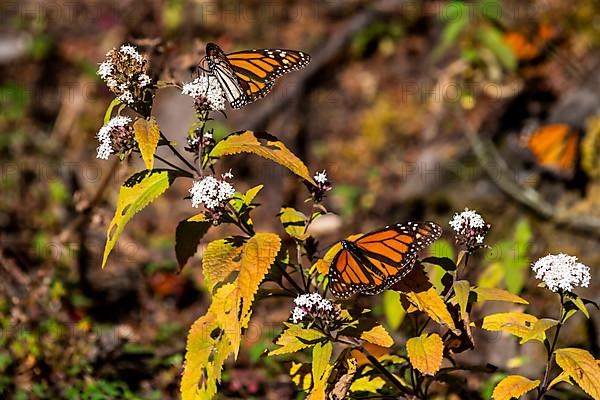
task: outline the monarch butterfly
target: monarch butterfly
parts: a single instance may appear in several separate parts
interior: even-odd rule
[[[329,287],[334,295],[341,298],[346,298],[357,292],[371,295],[379,293],[393,285],[411,271],[415,263],[418,252],[435,241],[441,236],[442,230],[440,226],[432,222],[409,222],[405,224],[398,224],[365,234],[354,240],[341,240],[342,249],[334,256],[329,269]]]
[[[545,125],[524,136],[524,144],[533,155],[537,163],[542,167],[558,175],[566,178],[570,178],[574,175],[579,152],[579,143],[580,135],[567,124],[559,123]]]
[[[310,62],[310,56],[304,52],[295,50],[275,49],[246,50],[227,54],[217,45],[209,42],[206,47],[206,58],[209,72],[216,77],[232,107],[238,109],[266,95],[272,89],[275,79],[289,72],[301,69]]]

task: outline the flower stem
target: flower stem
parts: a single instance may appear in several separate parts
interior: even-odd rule
[[[564,324],[566,316],[564,305],[564,296],[562,292],[560,293],[561,313],[561,318],[557,326],[555,334],[552,343],[548,349],[547,362],[542,383],[538,391],[538,395],[536,399],[539,400],[543,398],[548,389],[547,389],[550,370],[554,360],[554,352],[562,325]]]
[[[362,346],[358,348],[366,357],[371,363],[381,374],[385,376],[388,381],[402,393],[405,395],[411,395],[411,391],[407,388],[392,374],[372,355]]]
[[[179,152],[171,143],[161,131],[160,133],[160,137],[164,140],[169,148],[173,154],[183,162],[189,168],[193,171],[196,171],[196,169],[186,158],[182,156]]]

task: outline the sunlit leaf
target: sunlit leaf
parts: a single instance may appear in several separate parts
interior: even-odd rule
[[[244,246],[241,257],[240,271],[237,279],[237,283],[240,290],[242,304],[241,317],[242,324],[246,327],[250,316],[250,308],[257,290],[273,262],[279,251],[281,246],[281,240],[278,235],[271,233],[258,233],[249,239]]]
[[[206,219],[202,212],[187,219],[180,221],[176,229],[175,240],[175,251],[177,260],[180,267],[184,267],[188,260],[196,253],[199,242],[212,225],[211,221]]]
[[[222,140],[214,147],[209,156],[213,158],[242,153],[252,153],[275,162],[281,165],[310,183],[316,186],[316,184],[310,175],[308,169],[304,163],[295,155],[280,141],[275,137],[269,134],[263,132],[239,131],[228,136]]]
[[[444,301],[437,292],[433,286],[427,290],[420,292],[409,292],[405,294],[409,301],[418,309],[428,314],[435,322],[442,323],[453,330],[457,329]]]
[[[482,326],[483,329],[493,331],[503,331],[509,333],[522,339],[531,335],[534,331],[534,327],[539,320],[535,316],[528,314],[517,312],[508,312],[489,315],[484,318]],[[543,341],[546,337],[544,332],[539,332],[539,334],[529,340],[534,339]]]
[[[125,226],[136,213],[140,211],[166,191],[177,177],[181,176],[177,171],[171,170],[146,170],[133,175],[125,181],[120,190],[116,210],[107,230],[107,240],[104,251],[102,267],[104,267],[110,253],[117,241]]]
[[[454,283],[454,290],[457,303],[458,303],[461,316],[464,320],[467,313],[467,307],[469,298],[470,290],[470,283],[465,280],[461,280]]]
[[[492,400],[509,400],[513,398],[519,398],[524,394],[534,389],[539,386],[540,382],[538,379],[533,381],[520,375],[510,375],[501,380],[494,389],[492,396]]]
[[[382,325],[376,325],[371,329],[367,331],[361,333],[361,339],[376,345],[383,347],[391,347],[394,343],[392,338]]]
[[[329,342],[316,344],[313,349],[312,368],[312,375],[313,387],[306,400],[325,400],[326,396],[327,381],[333,368],[329,363],[333,348],[332,343],[328,341]]]
[[[238,289],[232,284],[228,284],[221,287],[213,297],[212,302],[206,314],[194,322],[188,334],[184,369],[180,389],[183,400],[201,400],[213,398],[217,391],[217,383],[220,382],[223,363],[231,354],[237,352],[236,344],[239,348],[239,342],[234,336],[233,340],[228,334],[233,328],[222,321],[237,319],[237,313],[239,306],[238,297],[233,293]],[[233,318],[226,316],[233,314]]]
[[[564,371],[563,371],[557,376],[549,383],[548,388],[549,389],[558,384],[562,382],[566,382],[570,384],[571,385],[573,384],[570,377],[568,373]]]
[[[543,318],[545,319],[540,319],[534,323],[529,332],[523,335],[520,344],[523,344],[529,341],[533,340],[537,340],[543,343],[546,338],[545,332],[558,324],[558,320]]]
[[[155,119],[153,117],[148,120],[140,118],[134,122],[133,127],[136,141],[139,147],[141,155],[147,169],[152,170],[154,163],[154,156],[160,137],[160,129]]]
[[[505,290],[496,288],[476,287],[472,289],[477,295],[477,302],[494,301],[499,301],[510,302],[520,304],[529,304],[529,302],[521,297]]]
[[[288,323],[283,323],[287,327],[278,338],[276,342],[280,347],[268,353],[270,356],[283,354],[294,353],[303,349],[313,346],[324,339],[325,335],[315,329],[305,328],[299,325]]]
[[[292,237],[299,240],[306,240],[310,235],[305,232],[307,217],[301,212],[291,207],[283,207],[280,211],[279,216],[282,224],[286,232]]]
[[[350,391],[353,392],[365,391],[366,392],[377,393],[377,391],[385,386],[386,382],[384,379],[378,376],[376,377],[363,376],[355,380],[350,387]]]
[[[441,337],[436,333],[429,334],[425,333],[420,336],[408,339],[406,345],[408,356],[413,367],[415,368],[425,375],[434,375],[440,368],[443,356],[443,343]]]
[[[202,270],[204,278],[204,282],[208,290],[212,292],[215,286],[223,282],[233,271],[239,271],[241,265],[239,257],[242,251],[243,247],[230,238],[228,239],[222,239],[213,241],[208,244],[204,252],[202,262]]]
[[[579,387],[594,399],[600,399],[600,367],[595,359],[588,351],[577,348],[563,348],[555,351],[556,361],[559,366],[577,383]]]
[[[382,297],[384,315],[385,315],[387,323],[392,330],[398,329],[402,323],[406,314],[406,312],[401,304],[400,293],[396,291],[390,290],[385,290]]]

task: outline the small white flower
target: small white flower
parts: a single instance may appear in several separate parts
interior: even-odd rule
[[[209,139],[213,139],[213,134],[210,132],[205,132],[203,136],[204,138]]]
[[[142,56],[134,46],[130,45],[122,45],[118,51],[122,53],[130,56],[134,58],[138,63],[142,63],[143,62],[143,58]]]
[[[110,60],[104,60],[100,65],[98,69],[97,73],[103,80],[107,80],[113,72],[113,68],[114,66]]]
[[[195,182],[190,190],[192,206],[198,208],[202,203],[208,210],[213,210],[220,206],[225,202],[231,199],[235,193],[235,189],[230,183],[216,179],[212,176],[208,176],[200,180]]]
[[[104,126],[99,130],[96,136],[100,144],[97,149],[97,158],[102,159],[108,159],[111,154],[115,151],[112,145],[112,137],[111,133],[113,129],[126,126],[131,122],[131,118],[124,116],[115,116]]]
[[[127,91],[126,91],[119,95],[118,98],[122,103],[126,104],[130,104],[134,103],[134,97],[131,92]]]
[[[225,110],[225,98],[224,93],[217,79],[211,75],[203,75],[190,82],[184,84],[182,90],[182,94],[188,95],[195,99],[205,97],[208,102],[208,107],[214,111],[221,111]]]
[[[318,183],[323,184],[327,182],[328,180],[326,172],[326,170],[322,170],[324,171],[318,172],[314,175],[314,180]]]
[[[141,87],[143,87],[147,86],[151,84],[151,79],[147,74],[143,73],[137,78]]]
[[[232,179],[234,176],[231,169],[228,171],[223,174],[222,173],[222,178],[225,179]]]
[[[587,287],[590,282],[590,268],[582,263],[577,262],[577,257],[564,254],[556,255],[548,255],[539,259],[532,265],[532,269],[536,274],[536,278],[543,280],[547,287],[553,292],[564,291],[572,291],[575,286]]]
[[[339,317],[339,309],[330,300],[322,298],[321,294],[314,292],[316,293],[305,294],[299,295],[294,299],[295,307],[292,312],[292,320],[295,324],[301,321],[307,316],[313,318],[317,318],[334,321]]]

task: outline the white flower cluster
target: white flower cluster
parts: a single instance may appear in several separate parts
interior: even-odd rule
[[[99,66],[97,73],[105,82],[111,91],[116,94],[118,99],[125,104],[132,104],[138,95],[139,90],[151,84],[151,79],[145,72],[145,61],[143,57],[133,45],[122,45],[119,50],[113,49],[106,54],[106,59]]]
[[[230,183],[223,180],[219,180],[212,176],[207,176],[199,181],[195,181],[191,189],[190,188],[192,206],[197,208],[201,204],[211,211],[221,206],[225,202],[231,199],[235,193],[235,189]],[[226,177],[234,177],[230,172]]]
[[[97,158],[102,159],[108,159],[111,154],[115,152],[113,145],[113,130],[119,128],[128,126],[131,122],[131,118],[124,116],[116,116],[111,119],[108,124],[102,127],[99,131],[96,136],[100,144],[97,149]]]
[[[577,262],[577,257],[561,253],[557,255],[548,255],[539,259],[532,265],[532,269],[536,274],[536,278],[543,280],[547,287],[553,292],[564,291],[572,291],[575,286],[587,287],[590,282],[590,268],[582,263]]]
[[[297,305],[292,312],[292,320],[295,324],[301,321],[309,314],[325,314],[334,311],[334,304],[329,300],[322,298],[320,294],[315,292],[316,293],[305,294],[299,295],[293,302]]]
[[[190,82],[184,84],[182,90],[182,94],[188,95],[198,101],[201,99],[205,100],[207,108],[214,111],[221,111],[225,110],[225,95],[217,79],[212,75],[203,75]]]
[[[460,245],[465,245],[470,252],[486,246],[484,244],[485,236],[491,227],[491,225],[487,224],[480,214],[475,211],[466,208],[463,212],[455,214],[449,224],[455,232],[456,242]]]

